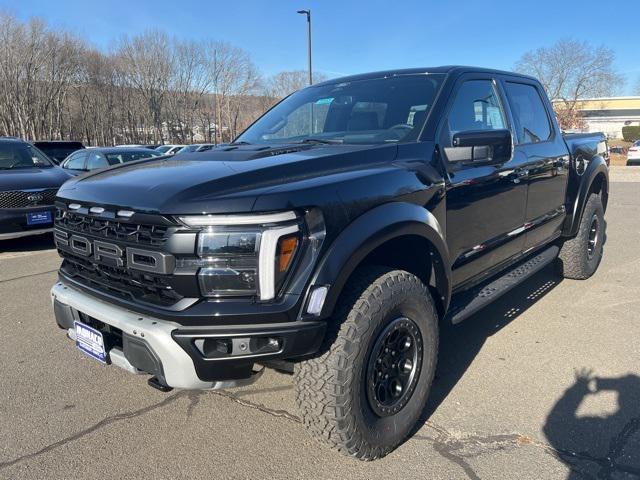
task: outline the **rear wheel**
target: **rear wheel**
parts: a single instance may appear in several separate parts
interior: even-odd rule
[[[587,279],[596,271],[602,258],[605,235],[605,229],[604,210],[600,196],[591,194],[585,206],[577,235],[573,238],[564,242],[560,251],[558,263],[558,272],[566,278],[577,279]]]
[[[425,405],[435,371],[438,343],[437,316],[428,290],[417,277],[407,272],[380,267],[369,267],[355,274],[342,297],[334,328],[321,355],[296,365],[295,373],[296,397],[305,424],[316,438],[345,454],[368,460],[384,456],[404,440],[418,421]]]

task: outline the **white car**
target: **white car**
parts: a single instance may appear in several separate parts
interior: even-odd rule
[[[158,147],[155,150],[163,154],[164,155],[173,155],[177,153],[178,151],[184,147],[184,145],[162,145]]]
[[[634,165],[640,165],[640,140],[636,140],[633,144],[628,150],[627,159],[627,166]]]

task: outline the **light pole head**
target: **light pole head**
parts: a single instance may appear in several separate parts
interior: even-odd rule
[[[309,19],[311,12],[310,10],[298,10],[297,13],[299,14],[303,14],[307,16]]]

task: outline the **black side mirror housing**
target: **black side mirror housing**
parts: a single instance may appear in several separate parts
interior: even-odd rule
[[[498,130],[475,130],[459,132],[453,135],[452,147],[445,148],[445,154],[449,162],[472,162],[503,163],[509,160],[511,157],[513,145],[511,133],[508,129],[500,129]]]

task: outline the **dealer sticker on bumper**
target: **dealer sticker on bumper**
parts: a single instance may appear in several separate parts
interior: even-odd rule
[[[76,338],[76,346],[86,354],[103,363],[106,363],[106,355],[103,336],[101,332],[79,322],[74,322]]]

